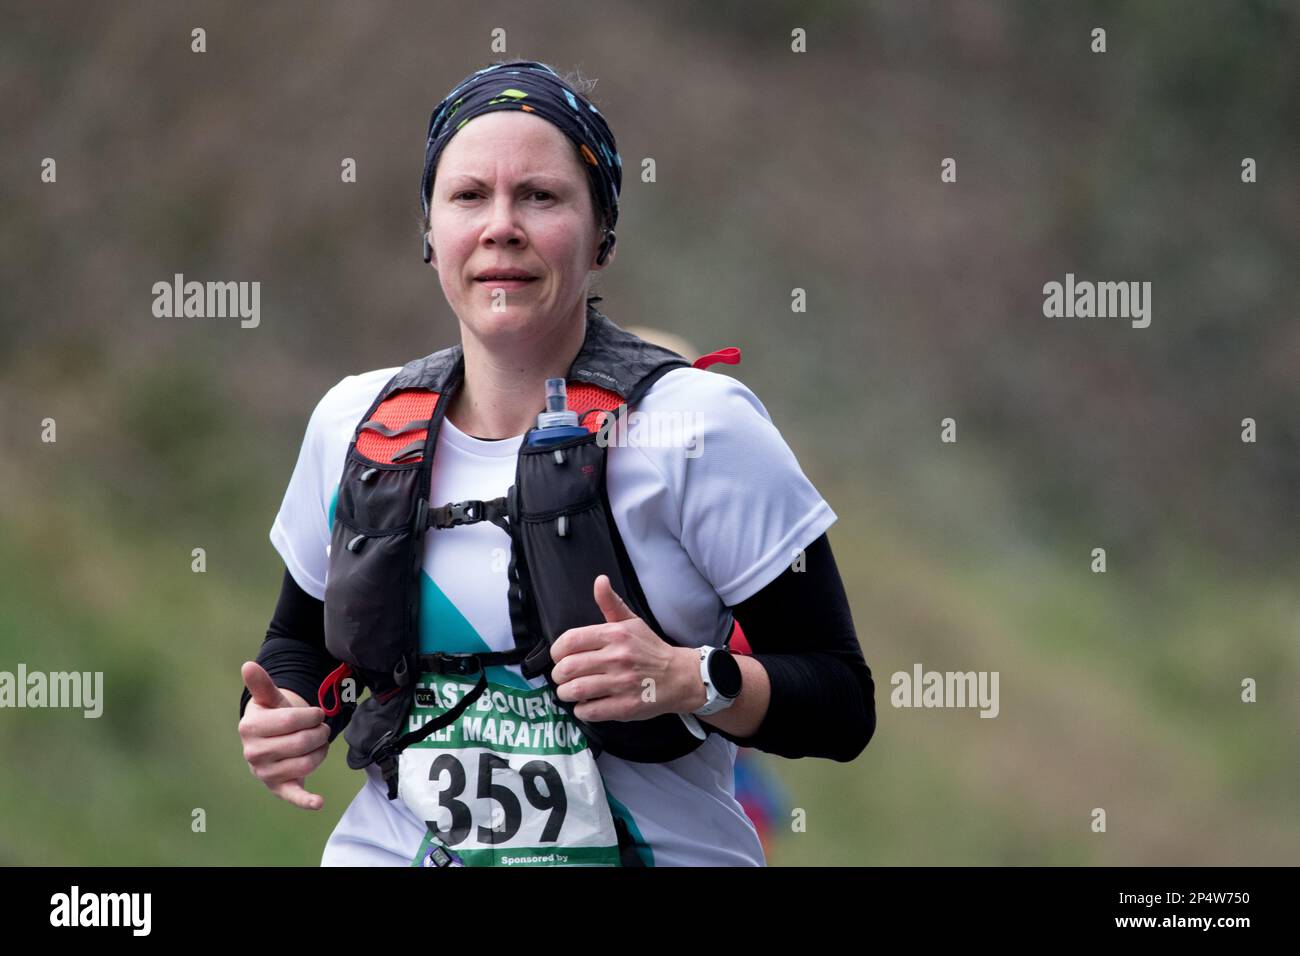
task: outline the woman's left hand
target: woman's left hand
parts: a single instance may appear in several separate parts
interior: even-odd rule
[[[664,713],[688,713],[704,705],[707,696],[700,674],[697,650],[666,643],[614,593],[607,574],[595,578],[594,597],[606,619],[605,623],[569,629],[552,644],[553,676],[559,700],[576,703],[574,715],[585,722],[645,720]]]

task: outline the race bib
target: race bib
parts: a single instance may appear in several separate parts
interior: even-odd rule
[[[426,835],[412,866],[441,865],[490,866],[619,865],[618,840],[603,783],[590,747],[576,722],[560,708],[549,686],[531,690],[489,682],[483,693],[452,723],[404,749],[399,756],[398,795],[427,827]],[[453,707],[476,687],[473,679],[425,672],[418,683],[407,729],[413,732]]]

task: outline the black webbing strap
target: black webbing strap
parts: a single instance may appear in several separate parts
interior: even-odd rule
[[[507,503],[505,496],[487,501],[475,499],[449,503],[429,510],[426,527],[444,529],[474,523],[485,520],[490,521],[509,533]]]
[[[481,668],[519,664],[524,655],[517,647],[507,651],[491,652],[419,654],[416,659],[419,671],[452,675],[467,676],[476,672]]]

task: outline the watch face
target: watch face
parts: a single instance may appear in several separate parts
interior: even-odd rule
[[[708,664],[710,681],[721,696],[728,698],[734,698],[739,695],[742,685],[742,676],[739,666],[734,657],[730,652],[724,649],[715,650],[709,657]]]

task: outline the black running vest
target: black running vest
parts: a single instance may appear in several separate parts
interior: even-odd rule
[[[568,629],[605,621],[592,593],[594,579],[603,572],[634,613],[671,644],[651,611],[614,521],[605,483],[607,448],[596,442],[603,416],[625,414],[666,371],[690,366],[684,357],[627,333],[589,304],[585,341],[566,375],[569,405],[589,434],[546,447],[529,448],[527,433],[518,455],[515,481],[505,497],[428,506],[438,429],[463,380],[463,352],[459,344],[408,363],[383,388],[354,432],[344,463],[332,529],[325,602],[325,639],[328,652],[342,663],[320,688],[320,705],[330,714],[339,712],[339,681],[350,676],[369,692],[347,725],[348,765],[355,770],[377,762],[386,778],[390,800],[397,796],[397,755],[408,745],[455,721],[486,687],[488,666],[518,663],[526,679],[544,674],[552,689],[550,645]],[[471,654],[420,654],[419,649],[419,584],[426,531],[488,519],[509,535],[508,600],[515,647],[509,651]],[[642,721],[577,722],[593,750],[640,762],[661,762],[682,757],[701,743],[674,713]],[[477,677],[476,688],[453,708],[416,731],[402,733],[420,673],[431,671]],[[573,703],[559,702],[572,716]]]

